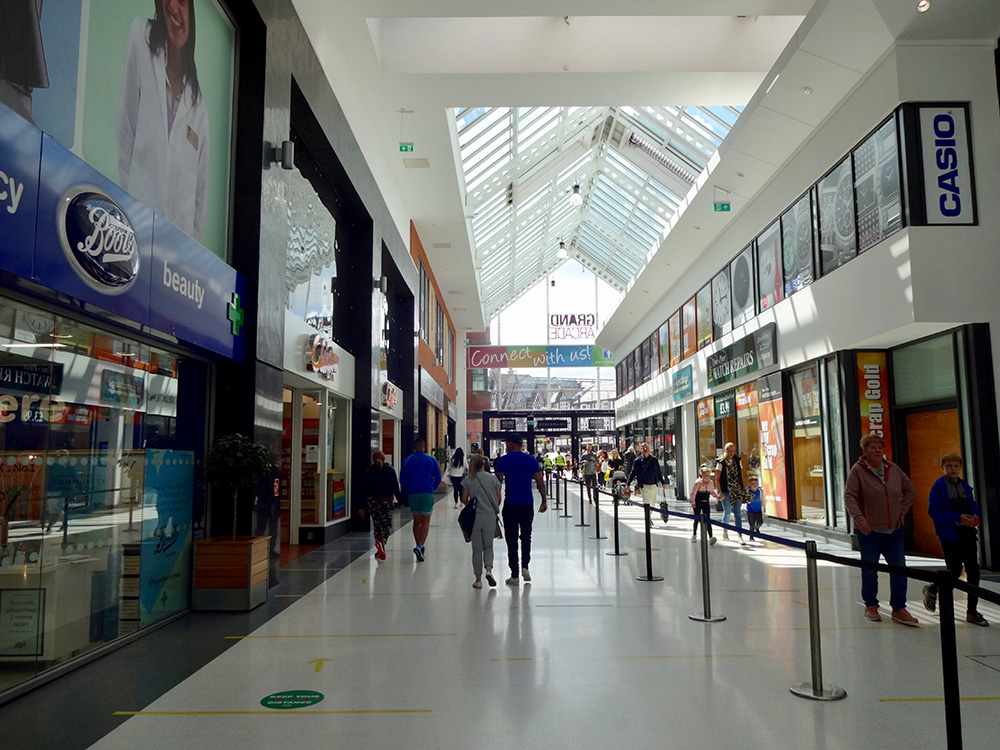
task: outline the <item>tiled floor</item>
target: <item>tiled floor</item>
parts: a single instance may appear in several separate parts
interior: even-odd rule
[[[408,525],[391,537],[385,563],[366,552],[350,563],[323,548],[296,562],[340,559],[343,568],[313,588],[301,587],[283,600],[294,603],[253,626],[227,631],[211,616],[195,615],[164,629],[160,649],[201,641],[236,643],[150,704],[141,691],[143,671],[114,676],[103,660],[87,667],[96,690],[114,680],[134,683],[93,710],[137,712],[95,744],[97,749],[325,747],[364,748],[601,748],[616,747],[743,748],[940,748],[945,746],[938,619],[919,604],[919,585],[910,583],[910,609],[921,621],[919,629],[863,620],[857,570],[821,564],[819,571],[825,680],[848,690],[845,701],[820,703],[791,696],[789,685],[809,679],[807,596],[803,553],[769,544],[744,548],[722,542],[710,549],[713,611],[728,618],[709,625],[687,617],[702,610],[699,545],[690,543],[690,522],[658,524],[653,534],[653,565],[662,582],[636,581],[645,566],[641,517],[637,509],[623,509],[622,546],[629,556],[609,557],[613,539],[593,541],[594,527],[580,528],[576,502],[569,520],[552,511],[535,517],[531,584],[505,587],[506,550],[501,541],[496,545],[499,588],[473,590],[469,546],[463,542],[451,504],[442,500],[436,507],[425,563],[415,562]],[[995,625],[984,629],[958,622],[959,669],[963,697],[962,712],[965,748],[998,746],[1000,695],[1000,610],[986,603],[979,608]],[[307,694],[302,708],[282,710],[262,706],[267,696],[287,690]],[[150,670],[170,654],[167,650],[146,659]],[[820,549],[848,555],[850,551],[825,542]],[[38,706],[50,722],[57,708]],[[607,515],[602,530],[611,537]]]

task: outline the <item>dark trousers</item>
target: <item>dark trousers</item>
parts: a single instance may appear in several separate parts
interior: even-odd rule
[[[583,474],[583,482],[587,490],[588,500],[593,501],[597,493],[597,473],[593,474]]]
[[[707,519],[710,517],[711,500],[701,500],[695,499],[694,513],[698,518],[694,521],[693,534],[697,534],[700,520],[703,517]],[[712,525],[708,523],[708,536],[714,537]]]
[[[750,535],[752,540],[754,532],[759,532],[763,522],[763,512],[751,511],[747,510],[747,515],[748,521],[750,528]]]
[[[903,546],[903,529],[898,529],[890,534],[884,534],[873,531],[866,535],[856,532],[861,560],[878,563],[880,558],[884,556],[886,564],[903,568],[906,564]],[[878,572],[874,570],[862,569],[861,573],[862,583],[862,598],[866,607],[878,605]],[[890,574],[890,606],[895,611],[905,608],[906,604],[907,579],[905,575]]]
[[[953,542],[941,541],[944,554],[946,566],[955,578],[959,578],[964,567],[967,576],[967,580],[970,585],[978,586],[980,582],[980,568],[978,558],[978,543],[976,538]],[[967,607],[969,612],[977,612],[978,596],[969,593]],[[931,584],[931,590],[936,596],[938,589],[937,584]]]
[[[508,561],[512,577],[519,577],[521,567],[528,568],[530,563],[531,535],[534,512],[532,505],[509,505],[505,503],[502,512],[502,516],[508,552]],[[518,554],[518,538],[521,542],[520,555],[520,564]]]
[[[460,501],[462,492],[463,477],[451,477],[453,487],[454,501],[456,504]]]

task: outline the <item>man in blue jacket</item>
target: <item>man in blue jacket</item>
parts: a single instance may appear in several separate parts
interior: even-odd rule
[[[978,527],[980,522],[979,509],[974,499],[972,487],[961,478],[962,458],[958,453],[949,453],[941,458],[944,475],[933,484],[928,497],[928,511],[943,549],[946,566],[956,579],[961,575],[964,565],[969,585],[978,586],[980,581],[980,568],[978,560]],[[978,597],[969,593],[966,621],[979,626],[989,626],[988,621],[977,611]],[[932,612],[936,609],[937,589],[936,583],[923,587],[924,603],[926,608]]]
[[[418,562],[425,561],[425,542],[429,532],[431,515],[434,502],[433,493],[441,484],[440,466],[435,458],[425,452],[425,441],[419,438],[413,442],[413,453],[402,461],[400,473],[400,482],[402,489],[408,494],[408,501],[413,517],[412,525],[414,538],[416,545],[413,550]]]

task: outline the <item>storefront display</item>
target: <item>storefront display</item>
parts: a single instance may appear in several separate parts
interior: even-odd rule
[[[792,388],[793,422],[792,440],[794,480],[796,508],[799,519],[813,523],[827,524],[824,491],[824,468],[822,442],[822,413],[820,397],[819,366],[814,363],[791,373]]]
[[[758,413],[760,428],[761,460],[760,471],[760,485],[764,499],[766,515],[784,519],[789,519],[789,511],[787,499],[786,464],[781,373],[776,373],[758,380]]]
[[[697,401],[695,406],[698,430],[699,465],[707,465],[714,470],[717,454],[715,428],[714,400],[710,397]]]
[[[760,441],[758,417],[758,391],[756,383],[750,383],[736,388],[734,394],[736,409],[736,440],[737,450],[744,466],[747,477],[758,474],[760,466]]]

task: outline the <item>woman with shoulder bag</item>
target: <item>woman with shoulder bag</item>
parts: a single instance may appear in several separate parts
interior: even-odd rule
[[[734,443],[730,442],[725,444],[723,457],[717,464],[715,497],[722,500],[723,506],[723,524],[729,525],[731,513],[735,516],[739,545],[747,546],[742,536],[742,507],[748,496],[743,480],[741,460]],[[728,530],[724,529],[723,534],[723,541],[729,541]]]
[[[471,536],[473,569],[475,576],[473,588],[482,589],[482,577],[484,566],[487,581],[491,587],[496,586],[496,580],[492,573],[494,556],[493,543],[495,538],[502,538],[499,522],[500,503],[501,499],[499,479],[485,470],[485,457],[478,455],[471,456],[469,463],[470,475],[462,490],[461,502],[465,506],[473,496],[477,501],[476,514]]]

